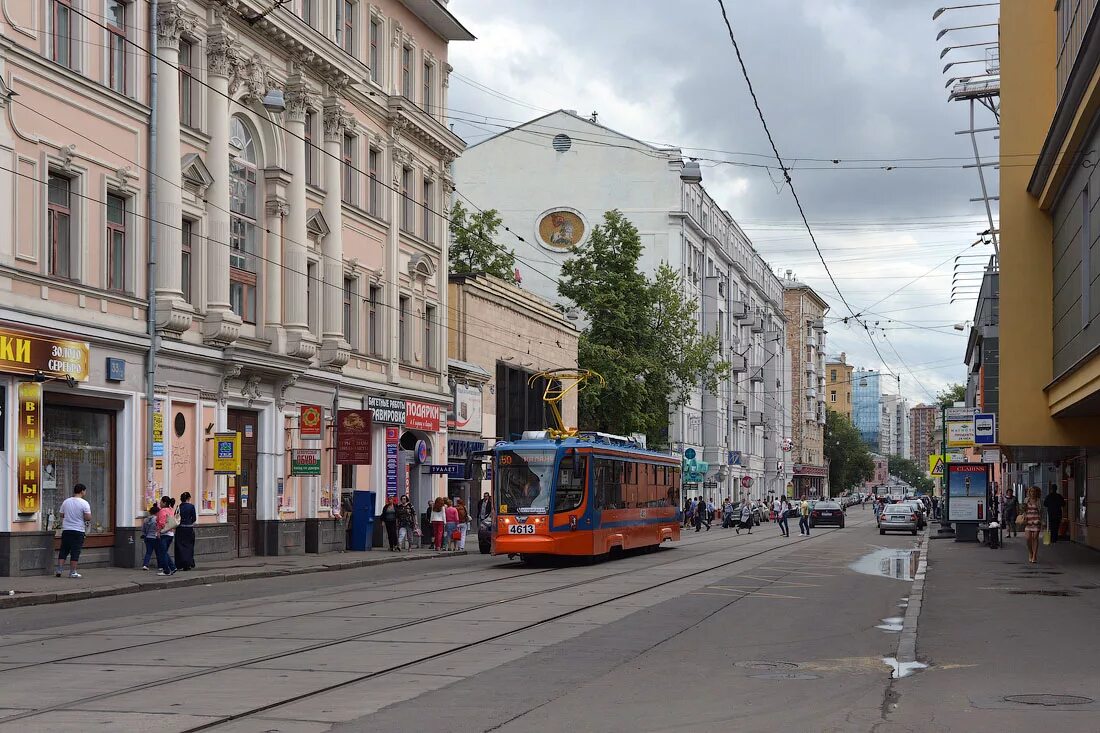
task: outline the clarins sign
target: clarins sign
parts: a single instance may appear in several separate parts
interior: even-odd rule
[[[39,372],[48,377],[63,378],[69,376],[78,381],[86,381],[89,376],[89,344],[12,330],[0,327],[0,372],[33,375]]]

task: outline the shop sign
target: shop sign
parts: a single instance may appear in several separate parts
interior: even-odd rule
[[[215,475],[237,475],[240,471],[240,432],[217,432],[214,438],[215,444],[214,469]],[[229,502],[234,503],[232,496]]]
[[[89,358],[90,348],[88,343],[46,337],[0,328],[0,371],[19,374],[33,375],[40,372],[48,377],[61,378],[71,377],[77,381],[86,381],[89,377]]]
[[[18,513],[23,514],[32,514],[38,511],[40,507],[42,440],[42,387],[40,383],[27,382],[18,384],[18,395],[17,470],[19,479]]]
[[[429,432],[435,432],[439,431],[441,409],[439,405],[414,401],[406,401],[405,426],[411,429]]]
[[[434,464],[427,466],[429,474],[438,475],[446,475],[449,477],[461,479],[464,476],[465,468],[464,464]]]
[[[484,441],[473,441],[452,439],[447,441],[448,451],[448,458],[453,459],[466,460],[472,453],[486,450]]]
[[[156,458],[163,458],[164,454],[164,424],[163,401],[159,399],[154,400],[154,411],[152,417],[153,424],[152,427],[153,438],[152,449],[152,456]]]
[[[322,437],[323,413],[323,407],[316,405],[301,405],[299,415],[299,437],[308,440],[320,440]]]
[[[336,463],[340,465],[371,465],[371,442],[372,414],[370,410],[354,409],[337,410]]]
[[[965,420],[948,421],[947,426],[947,445],[950,447],[968,447],[973,445],[975,441],[974,421],[972,419],[963,421]]]
[[[473,386],[457,384],[455,388],[454,413],[454,429],[481,434],[482,429],[482,391],[478,388]]]
[[[378,423],[404,425],[406,420],[406,401],[404,400],[372,396],[365,397],[366,408],[372,411],[372,420]]]
[[[292,449],[291,454],[291,476],[321,476],[321,453],[320,449]]]
[[[398,456],[400,431],[397,427],[387,426],[385,430],[385,458],[386,464],[385,468],[386,494],[387,498],[396,498],[398,491]]]

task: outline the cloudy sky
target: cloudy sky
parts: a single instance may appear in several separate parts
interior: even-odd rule
[[[557,108],[598,111],[601,124],[643,140],[682,147],[685,155],[699,157],[707,190],[734,216],[775,271],[791,270],[830,301],[829,352],[846,351],[850,363],[900,374],[903,393],[913,401],[925,401],[947,383],[966,381],[962,358],[966,337],[951,325],[973,318],[973,298],[949,304],[956,255],[992,254],[990,246],[969,247],[987,227],[983,206],[968,200],[981,194],[976,171],[960,167],[973,161],[968,137],[953,134],[968,125],[966,103],[946,103],[946,78],[984,70],[984,64],[963,65],[941,75],[944,63],[984,58],[983,47],[956,50],[940,61],[943,46],[995,40],[995,27],[951,32],[937,43],[936,32],[946,27],[995,22],[996,7],[954,11],[930,20],[941,0],[725,0],[733,28],[766,118],[822,249],[845,298],[875,331],[880,360],[863,329],[840,321],[848,312],[828,280],[776,165],[737,62],[716,0],[553,0],[451,0],[449,7],[479,40],[451,45],[452,78],[449,104],[456,130],[471,143]],[[982,152],[995,152],[995,141],[987,135]],[[989,126],[992,117],[984,112],[977,126]]]

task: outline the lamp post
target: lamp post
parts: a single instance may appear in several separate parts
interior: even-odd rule
[[[932,17],[933,22],[946,12],[954,10],[973,8],[981,7],[998,6],[1000,2],[986,2],[986,3],[964,4],[966,5],[939,7],[934,13]]]
[[[943,59],[950,51],[963,48],[982,47],[989,47],[997,45],[997,41],[990,41],[992,42],[973,43],[950,46],[943,48],[939,58]]]

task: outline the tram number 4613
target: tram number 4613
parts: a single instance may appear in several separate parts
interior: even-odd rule
[[[532,524],[523,524],[521,525],[510,525],[508,530],[510,534],[535,534],[535,526]]]

